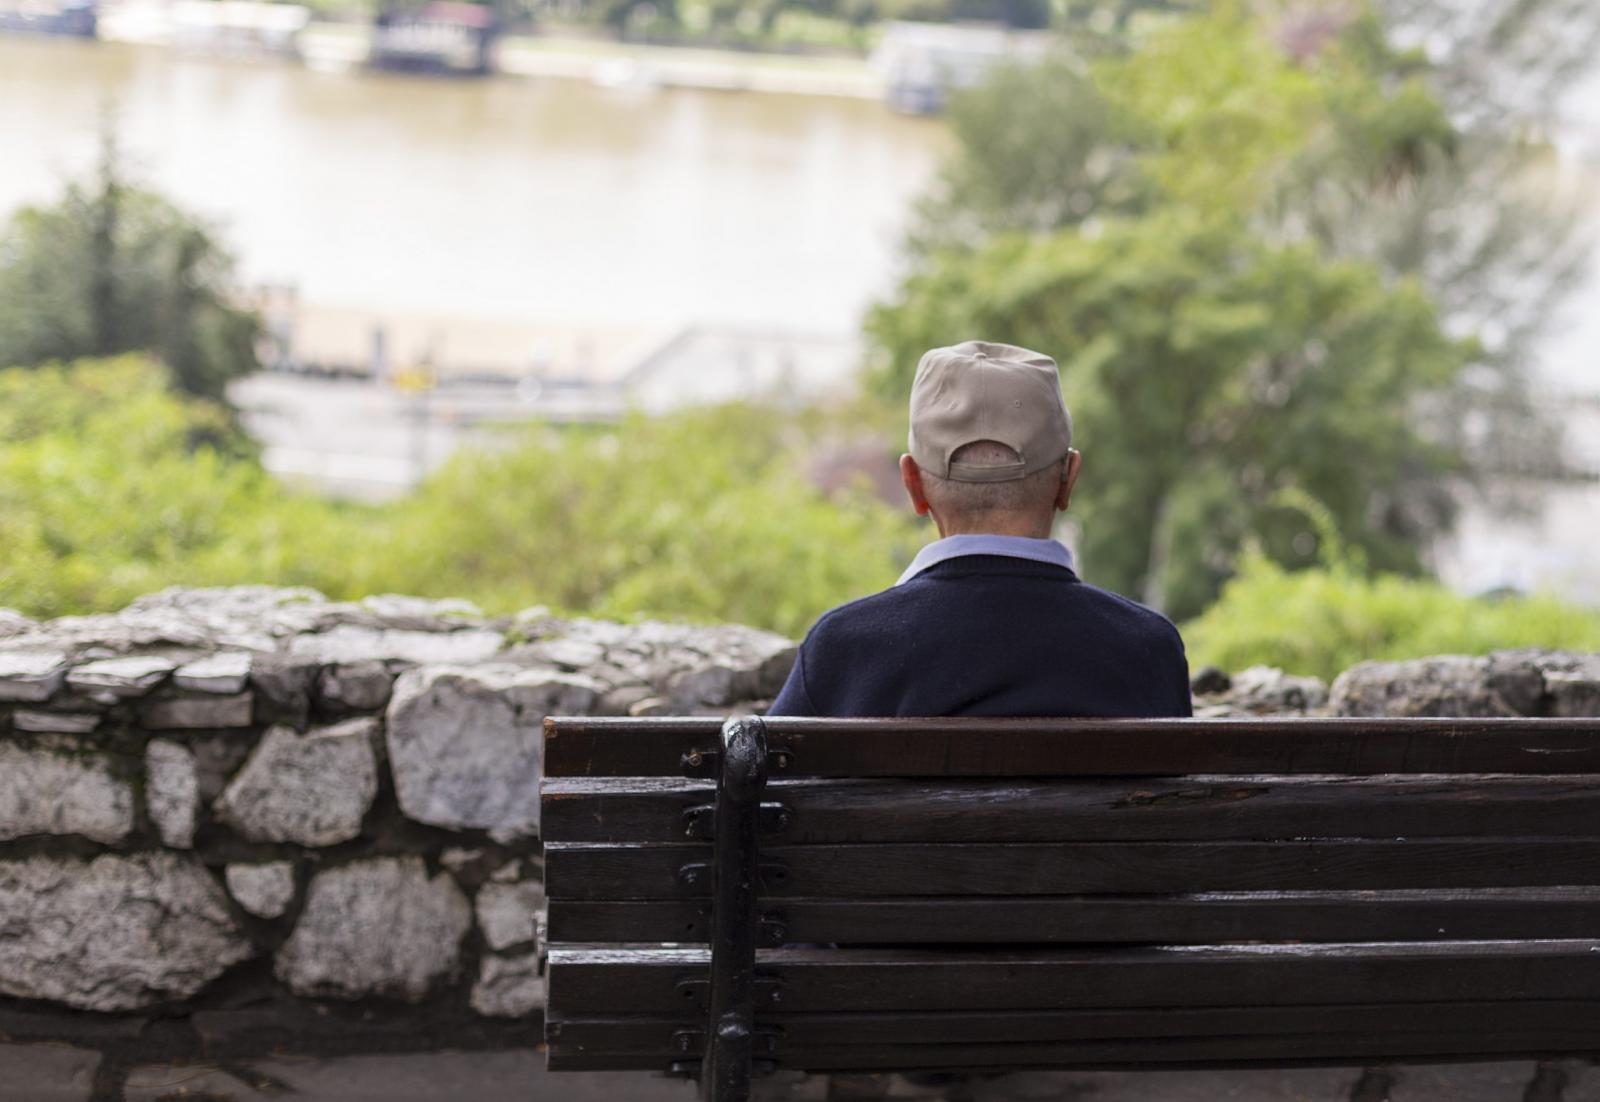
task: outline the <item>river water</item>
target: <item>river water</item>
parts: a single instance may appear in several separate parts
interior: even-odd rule
[[[896,116],[876,102],[798,96],[603,88],[579,81],[505,79],[465,81],[311,71],[289,63],[223,61],[130,44],[0,37],[0,213],[58,195],[64,181],[92,169],[101,112],[111,109],[131,164],[143,179],[219,224],[249,281],[295,285],[303,303],[399,316],[411,313],[569,325],[676,327],[693,323],[769,326],[810,333],[850,333],[867,303],[893,286],[897,242],[912,199],[929,183],[948,138],[940,123]]]

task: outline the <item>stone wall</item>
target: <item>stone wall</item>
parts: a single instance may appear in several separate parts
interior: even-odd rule
[[[781,685],[795,653],[789,640],[753,629],[555,619],[540,609],[489,619],[464,602],[388,597],[336,604],[311,591],[253,588],[163,591],[114,614],[37,623],[0,609],[0,1041],[66,1040],[107,1051],[99,1094],[115,1098],[118,1068],[131,1062],[269,1052],[534,1046],[543,1002],[537,922],[542,900],[537,791],[545,714],[718,713],[760,710]]]
[[[464,602],[388,597],[336,604],[311,591],[253,588],[163,591],[114,614],[37,623],[0,609],[0,1041],[65,1040],[101,1051],[99,1095],[118,1098],[117,1077],[134,1061],[241,1058],[261,1052],[533,1047],[542,1006],[538,797],[542,718],[548,714],[723,714],[761,710],[781,685],[795,656],[791,641],[749,628],[562,620],[537,609],[491,619]],[[1600,715],[1600,656],[1508,651],[1496,656],[1357,666],[1329,686],[1272,670],[1197,674],[1199,714]]]

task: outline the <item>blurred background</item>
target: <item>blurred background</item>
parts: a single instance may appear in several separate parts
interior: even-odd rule
[[[1357,660],[1534,645],[1600,650],[1600,208],[1600,10],[1589,0],[492,0],[0,0],[0,604],[37,617],[110,609],[167,584],[304,583],[339,598],[386,591],[469,598],[496,612],[542,603],[559,612],[740,621],[798,635],[827,607],[888,584],[932,532],[908,516],[894,479],[910,376],[923,349],[977,336],[1035,347],[1059,359],[1087,470],[1062,532],[1089,580],[1159,607],[1184,626],[1194,665],[1270,664],[1327,677]]]

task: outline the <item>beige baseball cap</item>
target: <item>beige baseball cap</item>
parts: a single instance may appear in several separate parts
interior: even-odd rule
[[[1057,365],[1052,358],[1017,346],[983,341],[971,341],[928,351],[920,360],[911,390],[909,451],[919,467],[943,478],[967,482],[996,482],[1024,478],[1063,459],[1072,444],[1072,424],[1061,391]],[[977,441],[996,441],[1019,453],[1022,461],[994,466],[949,460],[958,448]]]

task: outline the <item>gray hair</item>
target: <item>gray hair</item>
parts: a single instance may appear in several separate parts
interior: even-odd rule
[[[936,509],[970,519],[1005,514],[1034,513],[1049,509],[1058,491],[1062,476],[1062,465],[1058,462],[1023,478],[999,482],[964,482],[943,478],[922,468],[922,476],[925,494]],[[999,442],[985,440],[964,444],[951,455],[951,461],[988,465],[996,465],[1020,462],[1022,457],[1012,448]]]

